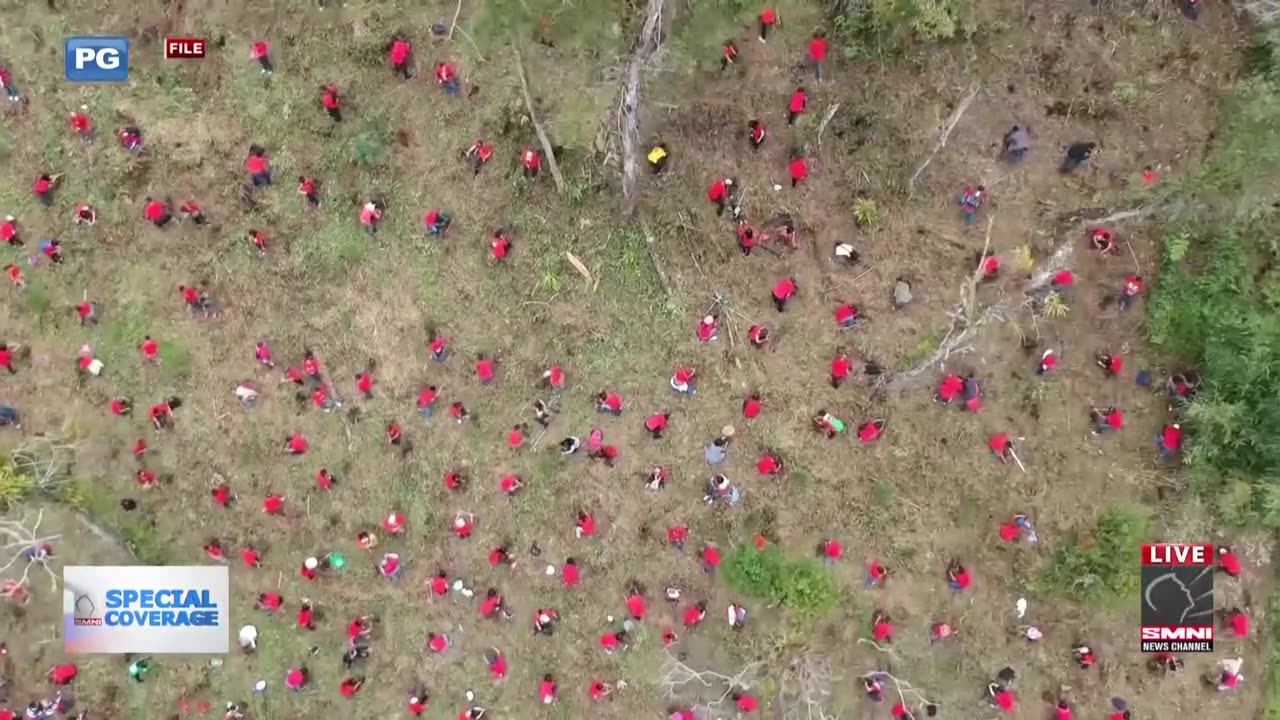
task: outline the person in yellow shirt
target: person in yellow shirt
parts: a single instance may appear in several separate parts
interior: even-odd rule
[[[647,160],[651,169],[654,174],[658,174],[666,167],[669,157],[669,153],[665,144],[659,143],[650,150],[647,155]]]

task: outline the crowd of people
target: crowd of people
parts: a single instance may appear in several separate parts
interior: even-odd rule
[[[302,348],[280,369],[269,338],[246,348],[246,361],[276,373],[318,412],[329,413],[343,407],[345,387],[368,401],[377,401],[378,369],[373,361],[353,375],[336,377],[310,349]],[[705,598],[687,599],[683,588],[668,585],[658,594],[638,582],[626,587],[617,620],[598,637],[599,651],[612,655],[625,652],[642,626],[656,623],[647,605],[654,596],[671,605],[678,622],[656,625],[666,649],[703,623],[712,609]],[[553,637],[561,620],[557,608],[544,607],[520,614],[497,587],[471,588],[469,568],[439,568],[425,584],[427,597],[474,604],[480,619],[507,623],[523,615],[535,635]],[[287,598],[270,588],[256,594],[255,606],[266,616],[292,612],[301,631],[335,632],[316,611],[328,577],[347,563],[344,555],[332,552],[283,561],[316,589],[306,597]],[[180,418],[184,400],[172,395],[138,407],[131,397],[112,395],[103,414],[132,423],[136,407],[147,408],[133,451],[139,490],[156,488],[161,478],[147,456]],[[623,450],[616,427],[637,415],[618,391],[605,387],[593,399],[603,421],[583,436],[568,434],[545,450],[612,467]],[[797,224],[788,217],[767,230],[753,225],[741,203],[740,183],[727,175],[713,179],[706,194],[717,216],[729,215],[736,244],[743,254],[776,240],[782,253],[796,248]],[[373,681],[361,672],[379,634],[378,617],[360,613],[346,623],[339,697],[353,698]],[[411,531],[402,508],[388,508],[378,524],[355,537],[358,548],[373,553],[376,573],[390,582],[399,580],[409,559],[383,543]],[[162,232],[174,221],[205,224],[203,200],[145,197],[138,218]],[[47,672],[54,692],[27,705],[21,717],[40,720],[73,712],[71,694],[62,692],[79,674],[75,663],[60,663]],[[889,692],[890,675],[876,670],[861,677],[868,701],[894,700],[890,714],[897,720],[936,716],[939,706]],[[426,633],[423,652],[438,655],[463,652],[482,653],[492,679],[500,681],[509,673],[507,654],[495,646],[472,646],[442,630]],[[937,403],[975,413],[983,409],[983,380],[973,373],[939,376],[934,396]],[[542,431],[555,427],[560,395],[571,381],[563,367],[552,363],[543,373],[529,419]],[[427,421],[442,407],[449,421],[466,424],[472,415],[455,392],[424,384],[410,409]],[[262,568],[263,550],[211,536],[202,547],[208,561]],[[261,192],[275,183],[269,149],[252,143],[244,158],[245,193]],[[938,590],[965,594],[981,575],[959,558],[949,558],[937,573]],[[1005,712],[1015,710],[1017,670],[1009,666],[996,672],[984,691],[992,707]],[[417,76],[414,47],[407,37],[394,37],[387,46],[389,72],[407,82]],[[193,317],[216,318],[221,310],[207,288],[183,283],[174,290]],[[0,344],[0,384],[22,383],[23,344],[6,337]],[[1005,543],[1036,543],[1039,538],[1028,513],[1019,513],[992,530]],[[38,252],[25,260],[32,272],[51,272],[71,250],[53,238],[37,242]],[[737,505],[746,491],[719,472],[706,481],[704,503]],[[1024,125],[1015,125],[1004,134],[1003,157],[1008,163],[1021,163],[1032,150],[1032,135]],[[431,79],[450,99],[463,97],[463,77],[453,61],[436,62]],[[1100,436],[1126,428],[1122,409],[1099,406],[1088,410],[1092,432]],[[403,698],[407,712],[416,717],[447,696],[416,681]],[[830,43],[819,31],[807,40],[804,60],[821,86]],[[610,699],[625,679],[569,678],[593,703]],[[891,643],[901,630],[887,610],[876,608],[869,619],[867,633],[876,643]],[[957,196],[964,224],[972,224],[987,203],[987,189],[974,183]],[[496,157],[493,144],[481,137],[462,153],[470,173],[479,176]],[[289,692],[309,691],[312,679],[303,657],[276,671]],[[377,197],[364,198],[351,221],[376,234],[387,209]],[[810,89],[800,86],[779,104],[779,116],[791,127],[809,108]],[[344,97],[335,83],[322,86],[316,103],[333,123],[344,123]],[[661,440],[673,419],[666,408],[646,408],[636,421],[648,436]],[[853,427],[861,444],[879,442],[892,432],[888,418],[866,416]],[[812,415],[812,427],[828,439],[838,439],[852,426],[825,407]],[[692,401],[697,391],[698,370],[681,364],[668,379],[673,394]],[[1159,457],[1172,460],[1183,444],[1181,424],[1170,421],[1154,440]],[[567,690],[555,675],[541,673],[529,701],[550,706]],[[704,574],[714,578],[725,554],[714,542],[697,541],[694,559]],[[705,462],[715,471],[733,447],[734,428],[728,427],[704,447]],[[322,178],[298,177],[298,200],[314,211],[325,208]],[[21,255],[28,241],[20,218],[8,214],[0,225],[0,239]],[[802,287],[788,275],[773,283],[768,300],[783,314]],[[841,348],[830,361],[828,380],[839,389],[860,364]],[[865,311],[849,301],[831,308],[837,331],[852,330],[867,318]],[[513,159],[528,182],[538,182],[544,155],[531,144]],[[1068,174],[1087,164],[1097,145],[1082,141],[1067,147],[1060,169]],[[451,515],[449,530],[455,542],[469,542],[481,517],[460,510]],[[1098,227],[1079,240],[1104,258],[1116,252],[1113,229]],[[569,589],[585,581],[577,559],[569,557],[546,568]],[[141,153],[146,147],[143,129],[130,124],[112,133],[122,152]],[[697,320],[693,334],[702,343],[719,342],[722,318],[715,309]],[[211,489],[211,503],[220,510],[237,511],[245,504],[231,485],[221,481]],[[1189,401],[1199,384],[1192,372],[1167,378],[1167,391],[1174,401]],[[746,687],[732,687],[726,698],[745,716],[768,703]],[[998,462],[1020,462],[1010,431],[990,436],[988,446]],[[442,208],[425,208],[422,226],[427,237],[444,237],[452,221]],[[385,426],[385,443],[403,455],[412,451],[411,430],[394,420]],[[501,357],[485,354],[472,364],[476,383],[489,385],[501,374]],[[1231,691],[1240,682],[1240,660],[1228,660],[1210,678],[1216,690]],[[95,142],[95,124],[83,106],[69,114],[69,130],[85,142]],[[1143,279],[1135,273],[1115,293],[1116,306],[1126,310],[1146,292]],[[509,233],[500,227],[487,238],[487,253],[499,263],[516,250]],[[790,460],[767,449],[754,464],[760,477],[785,475]],[[977,255],[972,270],[984,282],[997,280],[1003,263],[998,252]],[[449,363],[454,338],[435,333],[424,340],[430,362]],[[280,440],[280,452],[305,460],[313,447],[305,434],[293,430]],[[30,192],[48,208],[63,175],[41,172]],[[600,531],[592,508],[576,510],[573,535],[588,541]],[[841,540],[829,536],[818,543],[816,554],[827,565],[847,561]],[[935,619],[917,629],[933,642],[957,642],[951,622]],[[782,22],[776,10],[765,7],[759,14],[756,40],[767,44]],[[1095,362],[1108,379],[1123,375],[1124,357],[1100,347]],[[74,360],[79,373],[101,377],[104,362],[85,344]],[[148,335],[138,339],[138,363],[162,363],[162,341]],[[751,118],[745,125],[745,139],[754,153],[769,141],[764,118]],[[684,554],[692,533],[684,522],[671,522],[665,538],[674,553]],[[890,582],[892,571],[874,558],[867,564],[865,587],[872,592]],[[489,566],[513,567],[522,559],[517,549],[503,543],[488,551]],[[531,447],[530,424],[515,422],[502,440],[508,450]],[[1083,638],[1064,661],[1090,672],[1098,657]],[[458,720],[482,720],[489,713],[469,689],[458,709]],[[249,56],[267,76],[276,72],[267,40],[253,42]],[[87,296],[74,308],[80,325],[97,325],[103,308]],[[1050,383],[1059,363],[1055,349],[1040,352],[1033,371]],[[1247,613],[1235,607],[1224,615],[1224,625],[1235,637],[1249,634]],[[797,153],[786,164],[793,189],[809,177],[809,159]],[[1217,561],[1224,575],[1235,579],[1244,571],[1237,553],[1224,546]],[[644,490],[661,493],[670,478],[670,468],[655,465],[645,475]],[[263,516],[285,515],[290,499],[271,492],[259,501]],[[442,478],[446,493],[463,492],[471,482],[468,471],[457,467]],[[246,238],[253,253],[273,252],[270,229],[251,229]],[[314,468],[315,484],[320,491],[341,492],[341,480],[327,467]],[[749,610],[737,601],[724,608],[729,627],[736,631],[748,626]],[[253,380],[236,386],[234,396],[247,407],[262,402],[262,391]],[[742,398],[742,421],[757,422],[765,406],[760,393]],[[763,348],[775,340],[769,325],[758,322],[747,331],[750,347]],[[665,171],[672,149],[657,142],[646,156],[654,174]],[[498,480],[497,491],[518,501],[525,480],[509,472]],[[70,223],[93,227],[98,212],[86,202],[76,202]],[[722,47],[721,73],[745,61],[735,40]],[[1151,659],[1154,673],[1178,672],[1184,661],[1169,653]],[[857,264],[859,256],[851,243],[840,242],[830,258],[839,265]],[[22,428],[21,407],[0,405],[0,425]],[[248,621],[238,635],[244,653],[257,649],[258,629]],[[16,292],[27,287],[23,268],[15,261],[4,268]],[[1071,269],[1056,270],[1050,287],[1066,292],[1075,280]],[[1056,720],[1070,720],[1075,708],[1061,697],[1049,708]],[[693,720],[695,707],[675,704],[667,710],[668,720]],[[150,660],[133,659],[129,678],[143,683]],[[910,285],[900,280],[894,291],[895,309],[910,301]],[[1135,712],[1120,700],[1113,702],[1111,720],[1129,720]],[[245,717],[245,705],[232,699],[224,707],[227,720]],[[0,79],[12,102],[21,97],[4,67]],[[1021,630],[1028,643],[1043,637],[1039,627]],[[0,709],[0,720],[20,717],[19,711]],[[79,708],[79,718],[110,717]],[[120,501],[126,512],[138,506],[128,496]]]

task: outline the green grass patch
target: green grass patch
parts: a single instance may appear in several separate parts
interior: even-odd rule
[[[818,614],[835,606],[839,592],[833,579],[816,560],[788,557],[774,544],[758,551],[753,545],[744,545],[734,549],[725,562],[724,576],[731,587],[748,595],[767,600],[772,605],[787,608],[803,614]]]
[[[1108,604],[1132,600],[1139,590],[1140,576],[1137,554],[1141,543],[1148,539],[1148,518],[1136,508],[1114,508],[1103,513],[1092,530],[1078,535],[1072,543],[1059,546],[1054,550],[1050,563],[1041,576],[1040,589],[1048,594],[1063,595],[1081,600]]]

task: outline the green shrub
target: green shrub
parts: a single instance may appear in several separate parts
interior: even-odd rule
[[[375,118],[364,123],[352,140],[352,159],[355,164],[367,170],[381,166],[387,156],[392,140],[392,135],[385,121]]]
[[[729,555],[725,564],[725,577],[730,586],[742,593],[769,601],[771,605],[783,607],[806,614],[817,613],[831,608],[836,602],[838,591],[832,578],[816,560],[788,558],[775,546],[771,545],[760,551],[753,546],[740,546]]]
[[[856,56],[866,48],[889,53],[899,52],[911,41],[936,42],[968,37],[977,30],[970,0],[827,0],[824,4],[846,56]]]
[[[1148,537],[1147,518],[1135,509],[1119,508],[1106,511],[1099,518],[1092,532],[1081,534],[1073,543],[1060,546],[1054,551],[1050,564],[1040,577],[1040,590],[1052,594],[1062,594],[1081,600],[1108,602],[1133,600],[1140,587],[1139,547]]]
[[[19,471],[7,457],[2,457],[0,461],[0,510],[6,511],[26,500],[35,491],[35,480],[30,474]]]

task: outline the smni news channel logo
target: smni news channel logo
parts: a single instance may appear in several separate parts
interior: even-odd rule
[[[65,42],[65,75],[67,80],[75,82],[122,82],[127,80],[129,68],[129,41],[126,37],[106,36],[80,36],[68,38]]]
[[[66,566],[64,570],[64,647],[68,654],[219,654],[229,652],[229,572],[226,566]]]

